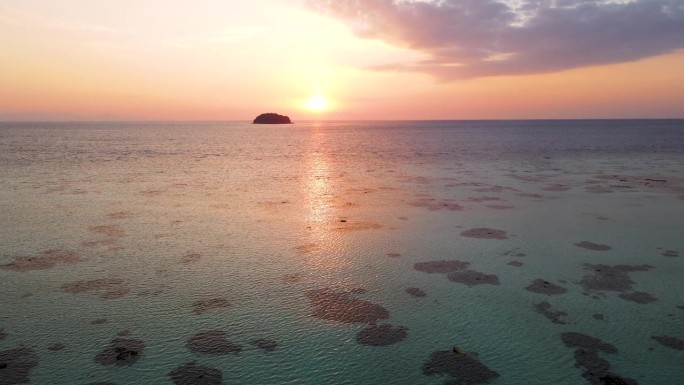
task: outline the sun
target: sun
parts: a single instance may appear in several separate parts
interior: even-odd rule
[[[316,95],[306,100],[305,104],[307,109],[317,112],[320,112],[328,109],[330,105],[327,99],[320,95]]]

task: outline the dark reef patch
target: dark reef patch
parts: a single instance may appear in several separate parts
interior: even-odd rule
[[[670,348],[677,350],[684,350],[684,341],[680,339],[674,337],[668,336],[652,336],[651,338],[663,345]]]
[[[544,182],[548,179],[547,178],[546,176],[537,174],[538,175],[520,175],[515,173],[511,173],[511,174],[504,175],[520,181],[527,182]],[[528,172],[530,171],[525,171]]]
[[[21,346],[17,348],[0,351],[0,385],[7,385],[25,383],[30,382],[30,373],[32,369],[38,365],[38,357],[32,348]]]
[[[567,323],[560,318],[569,315],[565,312],[561,311],[555,311],[551,309],[551,304],[547,302],[540,302],[542,303],[535,304],[534,307],[537,313],[544,315],[547,319],[551,320],[555,324],[565,324]]]
[[[131,218],[135,216],[136,215],[128,211],[120,211],[118,212],[111,212],[107,214],[106,213],[107,218],[117,220],[123,219],[127,219]]]
[[[300,254],[306,254],[316,252],[321,250],[321,246],[315,243],[307,243],[309,244],[304,244],[294,247],[294,251],[295,250]]]
[[[406,288],[405,291],[409,294],[415,297],[425,297],[426,295],[426,293],[422,290],[420,288],[414,287],[410,287],[412,288]]]
[[[658,300],[650,294],[645,292],[632,292],[630,293],[623,293],[619,295],[619,297],[628,301],[634,302],[640,304],[647,304],[652,303]]]
[[[567,347],[598,351],[614,354],[618,352],[616,347],[599,339],[582,333],[574,332],[566,332],[561,334],[561,339]]]
[[[678,251],[674,250],[666,250],[660,255],[667,257],[679,257],[680,255]]]
[[[407,328],[403,326],[397,326],[396,328],[388,324],[384,324],[380,325],[374,325],[362,330],[356,335],[356,339],[359,344],[371,346],[385,346],[395,344],[405,339],[407,335]]]
[[[158,287],[154,289],[144,290],[137,293],[137,296],[142,297],[148,297],[159,296],[166,293],[167,292],[164,288],[169,288],[171,286],[164,284],[163,284],[158,286]],[[160,275],[167,276],[165,273],[160,273]]]
[[[301,273],[292,273],[284,275],[282,279],[284,283],[288,284],[292,284],[300,282],[302,280],[303,274]]]
[[[487,187],[481,187],[473,189],[474,192],[480,192],[484,193],[488,192],[495,193],[501,193],[505,191],[518,191],[515,189],[510,187],[498,186],[491,186]]]
[[[501,230],[494,229],[488,228],[471,228],[473,229],[466,230],[460,233],[461,236],[473,238],[484,239],[506,239],[508,238],[505,231]]]
[[[521,252],[519,248],[514,248],[516,249],[508,250],[501,254],[501,256],[524,257],[527,255],[525,253]]]
[[[453,271],[464,269],[470,266],[470,262],[464,262],[456,260],[448,261],[438,261],[420,262],[414,264],[414,269],[423,272],[428,273],[447,274]]]
[[[542,190],[554,192],[563,192],[571,189],[573,188],[566,185],[560,184],[553,184],[546,187],[542,188]]]
[[[422,367],[423,374],[429,376],[446,374],[452,377],[445,385],[467,385],[486,384],[499,377],[498,373],[492,370],[471,355],[454,352],[450,350],[444,351],[436,351],[431,354],[430,360],[424,363]]]
[[[421,198],[409,204],[412,206],[426,208],[431,211],[438,211],[444,209],[451,211],[461,211],[465,208],[459,204],[454,200],[450,199],[440,200],[433,198]]]
[[[81,258],[76,254],[72,252],[58,249],[51,249],[49,250],[43,251],[34,256],[14,256],[11,262],[0,264],[0,269],[21,272],[25,272],[35,270],[43,270],[55,267],[58,263],[69,264],[80,262]]]
[[[539,199],[543,199],[544,197],[544,195],[536,193],[518,193],[517,196],[529,198]]]
[[[465,270],[463,271],[453,271],[448,274],[448,279],[453,282],[461,283],[465,284],[469,286],[473,286],[482,284],[499,285],[499,280],[497,275],[493,274],[487,274],[480,272],[472,270]]]
[[[231,306],[231,303],[227,299],[221,298],[210,299],[200,300],[193,302],[192,307],[193,305],[193,313],[198,315],[214,310],[223,308],[227,308]]]
[[[561,339],[566,346],[572,348],[576,348],[574,353],[575,361],[575,367],[583,370],[582,376],[593,385],[637,385],[636,381],[632,379],[622,377],[610,371],[610,363],[599,356],[599,352],[603,352],[611,354],[617,353],[617,348],[596,338],[581,333],[573,332],[561,333]]]
[[[333,230],[340,231],[354,231],[373,230],[377,230],[382,228],[383,226],[379,223],[368,221],[357,221],[351,222],[347,221],[338,226],[334,227],[333,226]]]
[[[61,343],[53,343],[47,347],[48,350],[53,351],[60,351],[66,348],[66,345],[65,345]]]
[[[544,280],[540,279],[535,279],[533,283],[526,287],[525,290],[532,292],[549,295],[557,295],[566,293],[567,289]]]
[[[345,323],[375,323],[380,320],[389,318],[389,313],[384,307],[364,300],[353,298],[352,295],[361,294],[350,291],[343,291],[339,292],[329,288],[324,288],[307,291],[307,295],[315,309],[311,316],[321,319]]]
[[[616,175],[598,175],[594,178],[600,179],[612,184],[610,187],[629,188],[637,189],[640,191],[658,191],[676,194],[681,194],[684,190],[684,183],[681,179],[667,178],[660,175],[650,176]]]
[[[118,225],[106,225],[92,226],[88,228],[88,230],[97,234],[103,235],[104,238],[88,241],[81,243],[85,246],[91,247],[103,245],[106,246],[112,246],[116,244],[119,239],[126,236],[126,232]]]
[[[266,352],[272,352],[277,348],[278,344],[276,340],[268,339],[258,339],[250,341],[250,344]]]
[[[192,352],[200,354],[220,355],[231,354],[239,354],[242,350],[242,346],[227,340],[225,332],[218,330],[214,330],[210,331],[202,332],[196,334],[189,339],[186,344],[187,348]]]
[[[486,205],[486,207],[493,209],[500,210],[512,209],[516,207],[512,205],[494,204]]]
[[[616,191],[610,188],[610,187],[598,184],[594,184],[585,187],[586,192],[595,194],[599,194],[612,193]]]
[[[190,362],[180,366],[167,374],[171,378],[175,385],[218,385],[222,384],[222,372],[217,369],[205,366],[199,365],[195,362]]]
[[[78,281],[62,285],[62,290],[67,293],[76,294],[93,291],[100,292],[100,298],[105,299],[114,299],[123,297],[129,293],[130,289],[127,285],[126,279],[118,278],[103,278],[99,279]]]
[[[596,251],[605,251],[610,250],[613,248],[607,245],[599,244],[588,241],[582,241],[580,242],[576,243],[573,245],[586,249]]]
[[[144,341],[137,339],[117,338],[111,341],[110,346],[105,349],[95,357],[95,361],[103,365],[114,365],[118,366],[131,365],[135,364],[140,358],[145,348]]]
[[[199,261],[202,257],[202,254],[198,253],[188,253],[182,257],[180,262],[183,264],[187,264]]]
[[[601,264],[584,264],[585,270],[590,270],[594,273],[584,276],[579,283],[586,291],[610,291],[625,292],[631,290],[632,286],[635,282],[630,279],[628,272],[648,271],[654,267],[650,265],[615,265],[613,266]]]
[[[465,201],[478,203],[496,201],[501,201],[501,198],[497,197],[494,197],[482,196],[480,197],[472,197],[465,199],[467,200]]]

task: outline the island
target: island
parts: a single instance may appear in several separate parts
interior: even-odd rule
[[[258,116],[254,119],[253,124],[291,124],[292,122],[288,116],[280,115],[276,113],[265,113]]]

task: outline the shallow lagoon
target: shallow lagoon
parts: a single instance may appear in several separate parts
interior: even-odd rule
[[[0,365],[0,385],[25,380],[35,384],[59,383],[170,384],[175,383],[478,384],[592,384],[612,378],[640,384],[677,384],[684,376],[684,284],[681,279],[684,269],[684,121],[499,122],[349,122],[301,123],[285,127],[266,127],[235,123],[0,123]]]

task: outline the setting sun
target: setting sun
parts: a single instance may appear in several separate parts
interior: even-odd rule
[[[329,103],[327,99],[320,95],[316,95],[306,100],[306,105],[307,109],[314,111],[323,111],[329,108]]]

